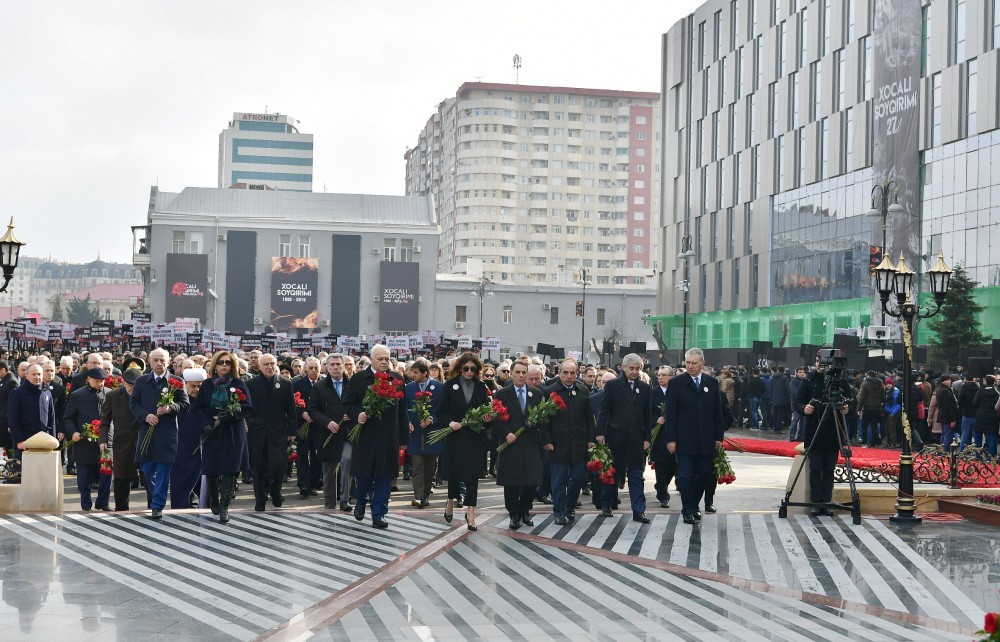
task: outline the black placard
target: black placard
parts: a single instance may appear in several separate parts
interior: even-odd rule
[[[760,356],[767,356],[769,352],[772,347],[772,343],[769,341],[758,341],[754,340],[753,343],[753,354]]]

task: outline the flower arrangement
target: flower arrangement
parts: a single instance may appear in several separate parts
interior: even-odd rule
[[[488,397],[487,402],[468,410],[460,422],[463,427],[466,427],[479,434],[487,421],[495,417],[505,421],[509,419],[509,414],[507,409],[500,400]],[[449,426],[428,433],[428,444],[434,444],[449,436],[455,430]]]
[[[183,381],[175,377],[170,376],[161,391],[160,396],[157,402],[157,408],[170,406],[174,401],[174,396],[176,392],[184,387]],[[140,446],[140,453],[144,455],[148,453],[156,426],[150,425]]]
[[[308,437],[310,422],[304,421],[297,431],[297,435],[299,439],[305,439]],[[298,408],[306,409],[306,402],[303,398],[300,392],[295,392],[293,396],[294,405]]]
[[[225,411],[231,416],[237,415],[241,410],[241,405],[247,398],[245,393],[239,388],[232,386],[229,389],[228,402],[217,410],[219,410],[213,424],[213,429],[218,427],[222,420],[218,415]]]
[[[96,419],[88,423],[84,424],[80,432],[81,439],[97,444],[100,433],[100,420]]]
[[[713,461],[713,465],[718,484],[729,484],[735,481],[736,477],[724,447],[717,447],[715,456]]]
[[[1000,614],[993,612],[988,612],[985,616],[983,629],[977,631],[977,635],[985,635],[986,637],[980,638],[978,642],[1000,642],[1000,627],[998,627],[998,618],[1000,618]]]
[[[515,437],[520,437],[528,425],[532,426],[546,422],[553,417],[559,412],[566,409],[565,402],[558,393],[552,392],[548,399],[544,399],[539,403],[529,408],[526,424],[514,432]],[[503,452],[511,444],[504,442],[497,447],[497,453]]]
[[[413,409],[419,421],[431,418],[431,406],[433,394],[432,392],[426,390],[416,392],[414,396]]]
[[[299,456],[297,452],[297,448],[294,444],[290,443],[288,447],[287,454],[287,462],[290,464],[296,462]]]
[[[654,422],[652,429],[650,440],[650,450],[652,449],[652,445],[656,440],[661,431],[664,424]],[[665,412],[666,402],[664,401],[659,404],[659,414],[658,418],[664,416]]]
[[[104,380],[104,387],[110,390],[114,390],[120,387],[124,384],[124,380],[120,376],[110,375]]]
[[[375,380],[365,392],[362,402],[363,411],[368,417],[378,418],[398,400],[404,398],[405,394],[402,389],[402,382],[395,379],[387,372],[375,372]],[[357,422],[348,435],[348,440],[352,443],[357,443],[363,424]]]
[[[109,476],[113,474],[113,458],[111,450],[109,449],[103,451],[99,459],[99,473],[102,475]]]
[[[980,494],[976,496],[976,500],[981,503],[997,506],[1000,506],[1000,495],[994,495]]]
[[[614,459],[609,446],[605,444],[596,443],[588,449],[589,459],[586,466],[589,473],[598,475],[600,483],[613,486],[616,482],[616,470],[614,466]]]

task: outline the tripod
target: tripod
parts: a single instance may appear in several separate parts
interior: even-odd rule
[[[856,488],[851,461],[851,445],[848,437],[846,419],[841,406],[837,406],[834,402],[821,403],[817,400],[811,400],[810,404],[817,408],[822,405],[824,409],[812,438],[806,448],[803,459],[781,503],[778,514],[779,518],[787,519],[788,507],[792,506],[847,510],[851,512],[853,524],[857,525],[861,524],[861,509],[859,496]],[[835,503],[791,502],[790,498],[813,448],[817,437],[823,428],[827,416],[832,415],[838,442],[839,453],[844,457],[848,473],[848,479],[851,496],[851,503]]]

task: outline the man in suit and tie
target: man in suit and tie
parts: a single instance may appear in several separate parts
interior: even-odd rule
[[[337,352],[326,357],[326,376],[318,380],[312,389],[307,409],[317,433],[318,457],[323,465],[323,484],[325,508],[332,509],[337,506],[338,494],[338,470],[344,482],[340,484],[340,509],[346,511],[350,510],[349,497],[351,474],[349,468],[349,455],[347,467],[343,464],[343,453],[351,446],[346,440],[346,434],[351,424],[343,425],[347,417],[342,401],[348,381],[343,372],[343,356]]]
[[[431,378],[429,364],[425,358],[418,358],[412,364],[409,371],[412,381],[406,384],[405,389],[409,426],[409,445],[408,450],[412,463],[412,479],[414,498],[410,504],[420,509],[428,506],[438,456],[444,451],[444,440],[433,444],[427,443],[427,436],[430,431],[440,427],[435,420],[435,412],[443,391],[443,383]],[[415,396],[420,392],[431,393],[430,402],[431,417],[420,421],[414,409]]]
[[[318,439],[325,439],[309,413],[307,407],[296,407],[296,428],[306,422],[310,424],[306,438],[297,438],[297,449],[298,457],[296,461],[298,476],[297,480],[300,496],[304,498],[318,495],[317,489],[322,487],[322,468],[318,455]],[[292,380],[292,394],[298,393],[303,402],[308,405],[314,386],[320,380],[321,368],[320,360],[309,356],[301,367],[304,374]]]
[[[259,375],[246,382],[254,408],[247,420],[248,431],[247,436],[255,499],[255,511],[265,511],[266,500],[269,493],[274,507],[281,507],[284,499],[281,493],[289,443],[293,440],[297,426],[291,381],[277,374],[277,358],[271,354],[264,354],[258,359]]]
[[[509,420],[494,419],[492,429],[499,440],[505,441],[508,445],[499,455],[497,471],[497,484],[503,487],[505,506],[510,517],[510,529],[518,529],[522,523],[533,526],[530,513],[536,489],[542,481],[542,461],[539,449],[539,425],[527,425],[529,409],[543,400],[542,390],[527,385],[528,365],[518,360],[511,365],[511,385],[503,387],[495,394],[495,398],[501,400],[508,410]],[[525,429],[519,437],[514,434],[523,425]]]
[[[716,449],[722,445],[724,434],[722,403],[718,380],[702,371],[704,366],[704,355],[701,349],[693,348],[685,353],[686,372],[671,379],[668,385],[664,430],[668,452],[675,455],[677,460],[676,482],[681,494],[683,519],[686,524],[696,524],[701,522],[701,514],[698,508],[710,479],[714,475],[713,462]]]
[[[578,366],[574,360],[566,359],[560,365],[558,380],[543,390],[543,398],[550,398],[552,394],[558,394],[567,408],[557,412],[541,429],[541,438],[543,446],[548,453],[551,471],[554,522],[558,525],[564,525],[575,518],[575,509],[586,474],[585,466],[588,455],[588,447],[595,440],[595,420],[588,386],[577,378]]]
[[[153,371],[137,379],[129,399],[130,410],[140,423],[136,460],[145,476],[153,519],[160,519],[166,503],[170,472],[176,457],[178,438],[177,415],[190,407],[190,402],[183,385],[171,393],[167,368],[169,356],[166,350],[158,348],[149,353],[149,361]],[[142,446],[149,431],[153,433],[145,450]],[[160,399],[169,395],[172,402],[161,406]]]
[[[612,504],[617,494],[619,482],[627,477],[633,520],[642,523],[650,523],[645,515],[646,503],[643,491],[643,473],[651,433],[650,386],[642,381],[639,376],[643,365],[642,359],[638,354],[630,353],[623,358],[621,375],[605,384],[596,427],[596,442],[609,445],[613,456],[616,475],[616,484],[604,484],[602,498],[602,517],[612,517]]]
[[[655,464],[655,484],[656,498],[662,508],[669,508],[670,494],[668,488],[676,473],[677,467],[675,455],[668,453],[666,436],[662,428],[665,421],[663,414],[663,405],[665,401],[669,382],[674,375],[674,368],[664,365],[657,370],[657,384],[652,386],[651,397],[651,413],[654,418],[654,423],[661,426],[660,431],[655,440],[651,442],[650,453],[650,461]]]

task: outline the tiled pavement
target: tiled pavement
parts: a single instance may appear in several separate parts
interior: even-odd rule
[[[345,514],[282,511],[262,514],[237,512],[226,527],[202,513],[170,514],[158,523],[138,514],[68,514],[64,516],[0,515],[0,640],[175,640],[596,639],[967,640],[982,621],[983,608],[996,609],[996,545],[974,528],[967,533],[993,543],[992,557],[964,571],[964,583],[945,567],[950,561],[915,554],[912,533],[899,533],[885,522],[868,518],[858,527],[845,520],[778,519],[771,514],[721,514],[707,517],[699,530],[683,525],[674,514],[657,515],[651,525],[641,526],[624,516],[607,519],[584,513],[571,527],[558,527],[539,515],[534,528],[511,533],[500,515],[480,514],[480,532],[468,534],[463,525],[450,527],[424,513],[392,511],[389,531],[377,531]],[[983,591],[974,600],[962,594],[972,589]],[[949,526],[948,534],[960,533],[965,524]],[[940,534],[945,549],[953,541]]]

